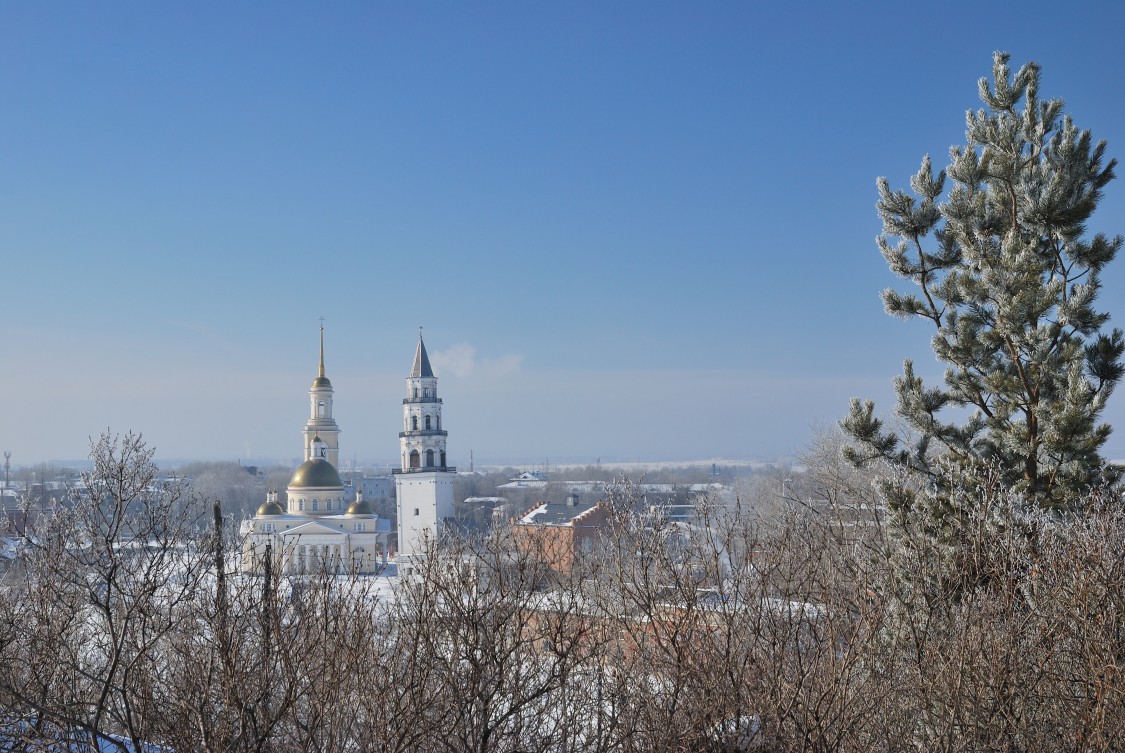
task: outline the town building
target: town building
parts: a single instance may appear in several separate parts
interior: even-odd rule
[[[340,431],[332,415],[333,386],[324,373],[324,329],[320,331],[320,357],[318,374],[309,390],[310,414],[303,430],[304,462],[294,471],[286,491],[286,504],[281,505],[277,490],[271,490],[253,518],[243,522],[243,568],[249,572],[262,573],[268,555],[275,572],[303,573],[321,571],[375,574],[386,564],[389,521],[378,519],[360,487],[352,500],[346,496],[343,482],[337,469]]]
[[[509,482],[497,487],[499,489],[545,489],[548,485],[548,480],[545,473],[536,471],[524,471],[514,478],[510,479]]]
[[[565,504],[542,502],[528,511],[521,517],[512,521],[512,534],[514,543],[520,551],[548,564],[554,570],[561,573],[569,573],[582,556],[593,552],[611,533],[610,528],[612,524],[609,505],[607,501],[583,502],[577,494],[567,496]]]

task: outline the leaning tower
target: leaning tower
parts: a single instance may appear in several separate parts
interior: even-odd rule
[[[423,340],[420,334],[410,373],[406,380],[407,395],[403,400],[403,429],[399,434],[401,459],[400,468],[395,471],[398,525],[399,572],[405,575],[411,574],[411,560],[424,552],[427,541],[435,539],[440,533],[443,522],[453,516],[453,485],[456,469],[447,465],[446,449],[447,433],[442,427],[442,401],[437,394],[437,380],[432,370]]]

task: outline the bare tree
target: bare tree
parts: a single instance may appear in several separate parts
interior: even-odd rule
[[[192,603],[204,562],[194,544],[197,508],[181,499],[179,490],[159,488],[151,451],[137,434],[113,435],[107,431],[91,443],[91,470],[82,475],[86,494],[73,496],[69,505],[39,519],[39,524],[27,537],[20,564],[23,577],[4,592],[6,631],[13,638],[2,646],[0,688],[17,716],[30,722],[34,739],[82,739],[95,750],[140,746],[155,739],[154,683],[159,676],[158,646],[177,627],[178,615]]]
[[[404,639],[411,647],[415,661],[426,668],[409,678],[419,685],[411,691],[425,693],[422,719],[414,722],[426,730],[425,749],[454,751],[559,751],[572,701],[566,697],[573,676],[595,651],[596,642],[589,636],[575,589],[550,587],[557,577],[542,559],[516,548],[507,532],[499,529],[486,536],[451,538],[433,546],[423,559],[417,577],[402,581],[395,616]]]

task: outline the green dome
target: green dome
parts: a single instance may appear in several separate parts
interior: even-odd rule
[[[304,462],[294,473],[289,484],[289,488],[310,488],[343,487],[342,481],[336,468],[324,458],[315,458]]]
[[[374,512],[369,502],[365,500],[358,500],[351,503],[346,510],[346,515],[373,515]]]
[[[257,508],[257,515],[261,516],[280,515],[284,514],[284,510],[279,503],[267,501]]]

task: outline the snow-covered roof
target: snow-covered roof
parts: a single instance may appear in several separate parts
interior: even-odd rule
[[[582,523],[578,519],[598,506],[602,501],[602,499],[572,504],[565,504],[542,502],[519,518],[516,523],[526,525],[571,525],[577,522]]]
[[[548,503],[544,502],[535,508],[534,508],[524,515],[518,522],[525,525],[534,524],[538,516],[545,515],[548,509]]]

